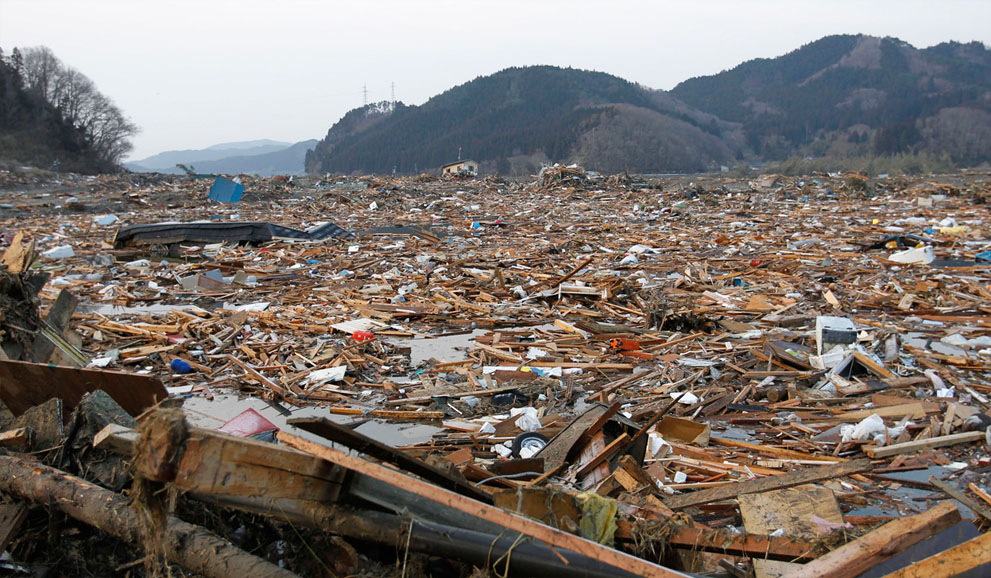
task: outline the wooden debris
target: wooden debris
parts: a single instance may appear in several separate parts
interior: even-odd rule
[[[960,513],[952,503],[944,500],[923,514],[895,520],[811,562],[789,575],[789,578],[837,578],[859,575],[874,565],[960,521]]]

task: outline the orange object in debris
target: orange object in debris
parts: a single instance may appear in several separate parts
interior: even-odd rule
[[[364,331],[358,330],[360,331],[355,331],[352,335],[353,339],[360,342],[363,341],[371,340],[375,338],[374,334],[372,332]]]
[[[608,341],[612,349],[624,351],[630,351],[639,350],[640,346],[639,342],[632,340],[621,338],[615,338]]]

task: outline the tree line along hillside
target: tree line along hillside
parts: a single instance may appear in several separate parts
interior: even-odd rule
[[[924,152],[949,155],[958,164],[977,164],[991,158],[991,51],[978,42],[963,44],[951,42],[920,50],[897,39],[844,35],[826,37],[776,59],[754,59],[720,74],[688,80],[675,87],[670,93],[689,105],[729,121],[742,123],[750,154],[761,159],[781,159],[797,154],[823,155],[840,152],[840,147],[832,147],[838,139],[863,152],[879,155]]]
[[[58,166],[62,169],[85,173],[107,172],[117,170],[123,156],[131,150],[130,138],[139,130],[109,98],[98,91],[94,83],[80,72],[62,63],[47,47],[33,47],[24,49],[14,48],[9,55],[0,51],[0,159],[43,168]]]

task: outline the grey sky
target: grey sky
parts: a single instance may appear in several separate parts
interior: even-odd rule
[[[669,89],[689,77],[716,73],[752,58],[778,56],[828,34],[857,33],[897,37],[921,48],[949,40],[991,42],[991,3],[984,0],[841,0],[826,2],[795,0],[596,1],[520,0],[477,1],[368,0],[361,2],[301,0],[260,1],[68,0],[0,0],[0,47],[47,45],[65,62],[86,74],[141,127],[131,158],[139,159],[165,150],[201,148],[222,142],[268,138],[292,142],[321,137],[345,112],[362,104],[362,86],[367,84],[369,101],[390,99],[390,84],[394,81],[397,99],[415,105],[448,88],[511,66],[549,64],[602,71],[654,88]]]

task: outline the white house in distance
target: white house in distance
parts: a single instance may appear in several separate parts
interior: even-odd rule
[[[443,176],[454,176],[467,175],[474,176],[478,174],[478,162],[471,160],[460,160],[456,162],[443,165],[441,169]]]

